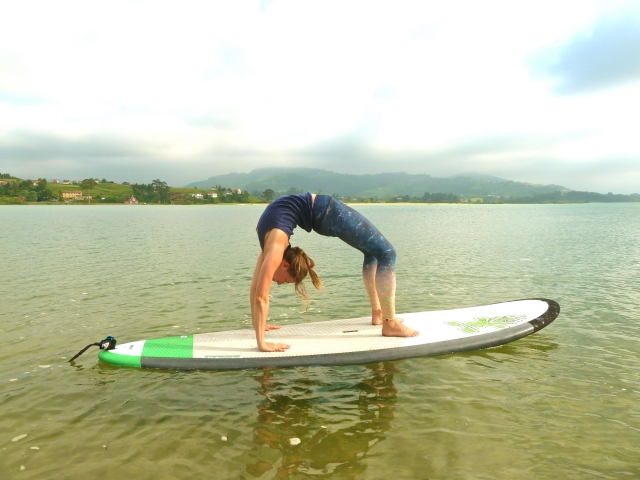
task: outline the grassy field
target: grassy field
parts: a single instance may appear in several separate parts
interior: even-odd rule
[[[198,188],[177,188],[171,187],[170,189],[171,193],[195,194],[198,193],[205,195],[209,193],[211,191],[209,190]]]
[[[48,183],[47,188],[56,196],[58,196],[59,191],[73,191],[82,190],[84,195],[90,195],[95,199],[105,197],[130,197],[133,193],[132,187],[128,185],[105,183],[98,183],[92,190],[82,189],[80,185],[70,185],[54,184]]]
[[[46,187],[51,193],[52,200],[43,203],[57,203],[60,192],[71,191],[81,191],[84,196],[91,196],[92,200],[72,201],[72,203],[98,204],[103,203],[123,203],[133,195],[133,188],[129,185],[113,183],[98,183],[91,189],[82,188],[81,184],[57,184],[47,183]],[[262,199],[244,194],[238,195],[224,196],[221,192],[219,198],[213,200],[206,196],[211,191],[199,188],[171,188],[170,189],[170,196],[178,192],[186,196],[171,202],[179,204],[222,204],[245,203],[266,203]],[[12,193],[4,197],[0,192],[0,204],[6,204],[35,203],[26,199],[28,191],[33,191],[36,187],[29,186],[21,188],[20,193]],[[197,193],[203,194],[205,200],[194,199],[189,195]],[[22,181],[22,179],[3,179],[11,183]]]

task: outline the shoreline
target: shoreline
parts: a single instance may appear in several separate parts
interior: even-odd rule
[[[634,204],[639,202],[563,202],[515,203],[504,202],[498,203],[481,203],[461,202],[455,203],[437,202],[342,202],[346,205],[371,206],[390,206],[429,205],[482,206],[519,205],[573,205],[596,204]],[[122,203],[69,203],[65,202],[61,203],[49,202],[22,202],[18,203],[0,203],[0,208],[4,206],[79,206],[90,207],[94,206],[107,207],[121,206],[134,207],[138,207],[142,206],[149,207],[165,206],[180,207],[210,207],[233,206],[265,206],[269,203],[228,203],[206,204],[161,204],[153,203],[133,205],[129,205]]]
[[[220,206],[254,205],[268,205],[265,203],[230,203],[208,204],[161,204],[153,203],[134,205],[119,203],[70,203],[62,202],[64,203],[46,202],[21,202],[19,203],[0,203],[0,207],[5,206],[82,206],[88,207],[97,206],[112,206],[143,207],[171,206],[175,207],[182,206],[191,207]]]

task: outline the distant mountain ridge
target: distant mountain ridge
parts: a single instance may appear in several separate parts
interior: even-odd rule
[[[424,174],[410,174],[402,172],[357,175],[337,173],[320,169],[304,168],[260,168],[247,173],[234,173],[210,177],[206,180],[192,183],[185,186],[208,189],[216,185],[260,192],[270,189],[280,193],[293,189],[354,197],[377,198],[386,198],[399,195],[422,196],[425,192],[436,193],[449,193],[468,197],[501,196],[521,197],[560,191],[572,191],[564,187],[555,185],[541,185],[512,181],[492,176],[472,173],[446,178],[439,178]]]
[[[466,172],[452,176],[453,178],[464,177],[471,178],[477,180],[482,180],[496,182],[505,182],[509,180],[499,177],[490,175],[475,173],[477,172]]]

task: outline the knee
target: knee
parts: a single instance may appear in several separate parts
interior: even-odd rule
[[[372,255],[365,255],[363,263],[363,270],[366,271],[370,271],[375,270],[376,266],[377,268],[378,261],[376,257]]]
[[[396,255],[396,251],[394,247],[390,244],[388,244],[381,255],[378,258],[378,268],[387,269],[395,269]]]
[[[387,261],[393,264],[395,264],[396,258],[396,251],[394,247],[390,244],[389,243],[388,247],[385,252],[385,256]]]

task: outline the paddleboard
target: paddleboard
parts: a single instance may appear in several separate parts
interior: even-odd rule
[[[253,329],[176,336],[118,344],[114,349],[100,351],[99,360],[116,365],[142,368],[227,370],[266,367],[291,367],[295,366],[363,364],[424,356],[433,356],[489,348],[512,342],[544,328],[558,316],[561,307],[555,301],[546,299],[528,299],[488,305],[448,310],[398,314],[407,326],[420,331],[418,337],[382,337],[380,326],[371,325],[371,317],[289,325],[265,333],[267,341],[292,345],[286,352],[259,352]]]

